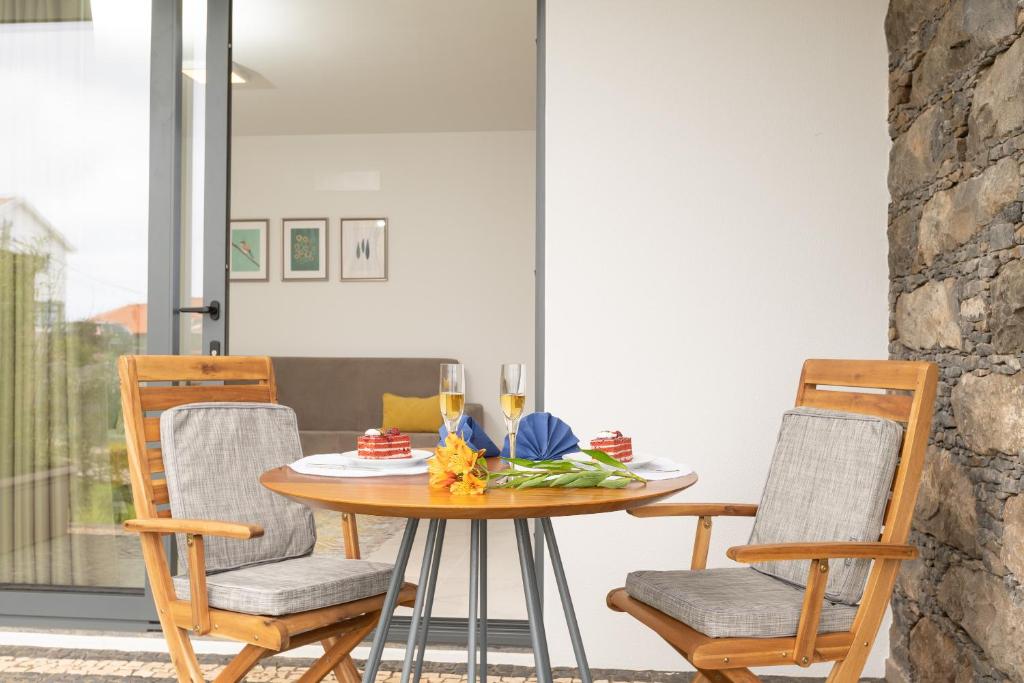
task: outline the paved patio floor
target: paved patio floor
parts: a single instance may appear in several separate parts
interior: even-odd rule
[[[37,683],[44,681],[79,683],[110,683],[115,680],[136,683],[147,681],[174,680],[174,673],[166,655],[158,653],[24,647],[0,647],[0,681],[7,683]],[[251,672],[246,681],[266,683],[288,682],[297,680],[311,661],[293,658],[270,658]],[[687,673],[640,671],[594,670],[595,683],[688,683],[693,676]],[[425,683],[465,683],[465,665],[426,663],[423,679]],[[491,667],[487,683],[535,683],[531,670],[525,667],[503,665]],[[229,660],[227,656],[207,655],[200,658],[207,680],[212,679]],[[378,683],[398,683],[401,662],[385,662],[377,678]],[[573,669],[555,669],[555,683],[580,683]],[[767,677],[766,683],[809,683],[820,679]],[[863,679],[875,683],[881,683],[881,679]],[[336,681],[333,675],[324,680]]]

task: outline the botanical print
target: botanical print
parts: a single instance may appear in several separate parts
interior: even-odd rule
[[[311,228],[296,228],[291,231],[290,236],[291,244],[290,253],[291,271],[319,271],[319,231]]]
[[[230,252],[229,256],[230,270],[230,276],[232,280],[267,280],[267,234],[268,220],[237,220],[231,221],[230,234]]]
[[[283,262],[283,280],[321,280],[327,278],[327,219],[284,219],[283,226],[284,257]]]
[[[387,280],[387,220],[382,218],[376,219],[342,219],[341,224],[341,238],[342,242],[341,257],[341,280]]]

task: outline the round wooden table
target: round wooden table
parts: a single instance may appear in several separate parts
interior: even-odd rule
[[[307,505],[343,512],[407,518],[407,523],[362,680],[366,683],[374,683],[420,519],[430,520],[401,679],[402,683],[420,678],[446,525],[448,519],[471,519],[467,681],[475,683],[479,670],[481,683],[486,683],[487,626],[486,553],[487,520],[513,519],[538,683],[552,683],[536,568],[527,519],[535,518],[545,540],[583,683],[591,683],[590,672],[561,559],[550,518],[625,510],[655,502],[692,486],[698,480],[696,474],[641,485],[636,482],[622,489],[490,489],[484,495],[460,496],[427,487],[427,475],[356,478],[331,478],[299,474],[285,466],[264,472],[260,482],[270,490]]]

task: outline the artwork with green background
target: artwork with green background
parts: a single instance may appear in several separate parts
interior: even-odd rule
[[[232,273],[260,272],[263,256],[261,249],[261,231],[257,228],[233,228],[231,232],[231,269]]]
[[[294,271],[319,271],[321,267],[320,260],[320,231],[315,228],[292,228],[289,236],[290,268]]]

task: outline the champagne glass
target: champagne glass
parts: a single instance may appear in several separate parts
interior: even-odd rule
[[[464,411],[465,397],[465,389],[464,368],[463,364],[440,364],[440,383],[439,388],[440,410],[449,434],[457,434],[457,425]]]
[[[514,459],[516,455],[516,434],[520,418],[524,410],[526,401],[525,372],[525,365],[521,363],[510,363],[501,365],[500,384],[500,403],[509,436],[510,457]]]

